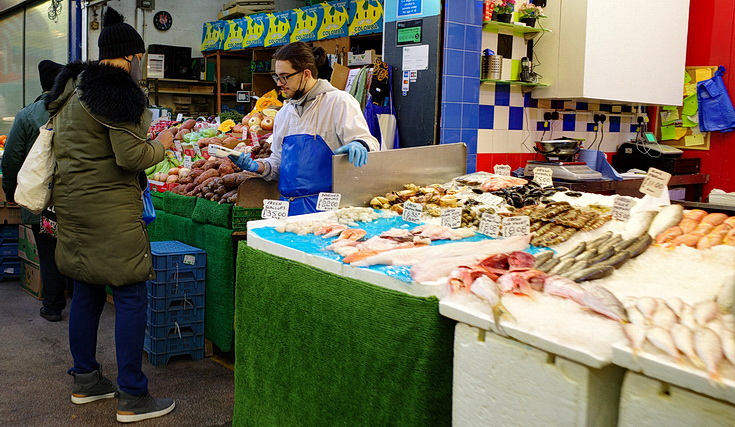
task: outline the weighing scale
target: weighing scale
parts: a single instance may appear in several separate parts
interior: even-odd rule
[[[543,167],[551,169],[553,178],[568,181],[583,181],[600,180],[604,178],[601,173],[593,170],[583,162],[549,162],[530,160],[527,164],[524,170],[525,177],[534,176],[533,170],[537,167]]]

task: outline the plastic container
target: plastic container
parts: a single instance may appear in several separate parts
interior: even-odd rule
[[[162,338],[155,338],[148,334],[145,335],[144,346],[145,351],[156,354],[169,353],[181,353],[194,351],[204,347],[204,334],[197,335],[190,331],[182,331],[180,338],[177,332],[173,331],[172,335]]]
[[[194,307],[182,304],[183,301],[175,301],[168,309],[159,311],[149,309],[147,312],[147,322],[151,325],[157,326],[168,325],[179,323],[179,325],[197,322],[203,322],[205,319],[205,307]]]
[[[14,243],[4,243],[0,244],[0,257],[4,256],[8,256],[17,257],[18,255],[18,239],[16,238]]]
[[[186,336],[192,335],[197,336],[204,334],[204,321],[190,323],[174,322],[172,324],[156,325],[148,323],[146,327],[146,335],[155,340],[158,339],[164,339],[171,340],[182,339]]]
[[[151,251],[153,255],[153,269],[158,270],[177,268],[182,269],[196,267],[206,267],[206,252],[201,249],[193,247],[177,241],[160,241],[151,243]]]
[[[247,231],[247,222],[254,220],[260,220],[261,218],[262,209],[256,208],[245,208],[238,206],[234,206],[232,212],[232,229],[236,231]]]
[[[2,224],[0,227],[0,238],[2,239],[9,238],[13,238],[18,239],[19,235],[19,230],[18,225],[8,225]]]
[[[205,293],[205,280],[178,280],[180,281],[164,282],[147,281],[148,296],[157,298],[164,298],[172,296],[194,295],[203,294]]]
[[[148,306],[150,310],[161,311],[167,310],[171,307],[185,307],[197,308],[204,307],[205,302],[205,298],[204,294],[194,295],[183,295],[176,295],[158,298],[149,296]]]

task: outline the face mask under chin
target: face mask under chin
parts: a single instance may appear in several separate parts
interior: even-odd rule
[[[294,92],[294,94],[291,99],[295,100],[299,100],[300,99],[304,96],[304,90],[302,86],[303,84],[303,73],[299,85],[299,86],[301,88]]]
[[[140,61],[137,56],[133,56],[132,60],[128,61],[130,64],[130,74],[132,78],[136,83],[142,80],[142,69]]]

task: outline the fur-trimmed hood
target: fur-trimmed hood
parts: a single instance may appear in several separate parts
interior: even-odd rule
[[[139,123],[142,118],[147,107],[147,99],[128,72],[118,67],[91,62],[71,62],[62,69],[56,78],[52,89],[45,98],[46,107],[52,115],[61,107],[66,99],[71,96],[75,86],[79,90],[80,99],[91,112],[114,123]],[[70,79],[74,80],[72,86],[68,85]]]

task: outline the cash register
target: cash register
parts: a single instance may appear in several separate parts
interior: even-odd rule
[[[697,158],[681,158],[683,151],[671,146],[659,143],[652,132],[638,133],[637,138],[623,143],[618,147],[617,154],[612,155],[612,166],[621,173],[631,169],[639,169],[646,170],[651,167],[665,171],[674,175],[691,174],[699,173],[701,160]]]

